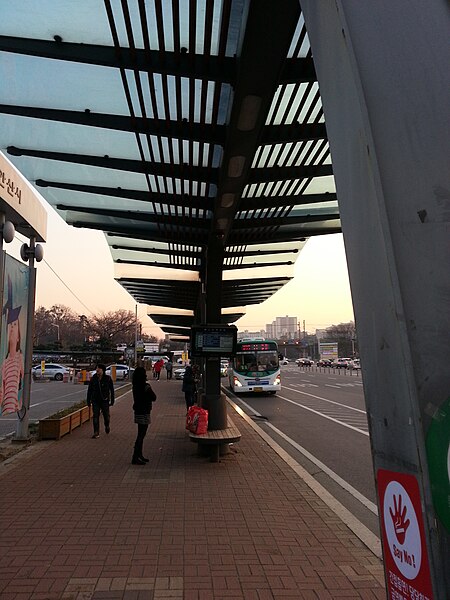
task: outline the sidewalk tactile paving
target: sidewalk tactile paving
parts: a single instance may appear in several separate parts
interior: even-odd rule
[[[0,600],[285,600],[325,600],[344,599],[380,600],[386,597],[382,562],[374,556],[333,512],[244,420],[234,413],[232,417],[243,438],[216,464],[198,455],[185,430],[185,406],[180,381],[162,381],[154,385],[158,398],[152,413],[152,422],[143,448],[150,461],[146,466],[130,465],[135,433],[130,392],[119,400],[112,409],[111,434],[92,441],[91,424],[85,424],[57,442],[45,444],[45,450],[30,453],[13,462],[0,475],[3,505],[11,508],[0,515],[0,555]],[[10,516],[20,506],[20,518]]]

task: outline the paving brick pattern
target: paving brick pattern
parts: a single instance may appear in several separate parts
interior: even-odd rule
[[[144,449],[151,462],[144,466],[130,465],[135,433],[130,394],[123,396],[112,409],[111,434],[92,439],[92,424],[86,424],[41,451],[37,450],[0,471],[1,504],[0,525],[0,600],[283,600],[386,599],[382,564],[339,519],[238,415],[231,415],[243,438],[218,464],[197,455],[196,445],[189,441],[185,428],[185,406],[180,382],[162,380],[153,384],[158,395]]]

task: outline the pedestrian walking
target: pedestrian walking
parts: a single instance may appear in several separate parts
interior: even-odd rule
[[[134,421],[138,425],[138,430],[133,452],[132,461],[133,465],[145,465],[150,460],[143,456],[143,443],[149,426],[151,422],[151,416],[152,404],[156,399],[156,395],[147,381],[147,376],[144,367],[139,366],[135,370],[133,374],[132,382]]]
[[[167,380],[173,379],[172,378],[172,376],[173,364],[169,357],[169,360],[165,363],[166,375]]]
[[[153,368],[154,374],[154,378],[159,381],[162,368],[164,363],[162,359],[159,359],[155,364]]]
[[[185,395],[186,409],[188,411],[190,407],[194,405],[196,398],[196,383],[193,370],[191,366],[186,366],[185,373],[183,377],[182,391],[183,391]]]
[[[104,422],[105,431],[106,435],[110,433],[110,412],[109,407],[114,405],[115,397],[115,393],[112,378],[106,374],[106,366],[101,363],[97,363],[96,372],[92,377],[89,383],[87,395],[87,404],[93,407],[93,423],[94,433],[92,437],[95,439],[99,437],[100,423],[100,412],[102,413]]]

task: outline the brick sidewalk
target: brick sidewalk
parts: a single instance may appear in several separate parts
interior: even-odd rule
[[[199,457],[184,428],[185,408],[180,382],[162,380],[153,384],[158,397],[152,413],[153,421],[144,445],[144,454],[151,459],[147,466],[130,465],[136,427],[133,422],[130,393],[124,396],[112,409],[111,435],[92,440],[92,425],[87,423],[59,441],[38,447],[0,472],[2,510],[0,520],[0,600],[162,600],[270,600],[274,599],[323,600],[358,598],[366,600],[386,598],[382,564],[240,416],[233,412],[232,418],[241,431],[242,439],[218,464]]]

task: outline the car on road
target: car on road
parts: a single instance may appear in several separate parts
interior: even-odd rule
[[[331,367],[333,361],[330,359],[322,359],[318,361],[316,363],[318,367]]]
[[[287,358],[282,358],[284,359],[280,359],[279,364],[282,365],[286,365],[290,364],[290,360]]]
[[[221,361],[220,366],[221,377],[227,377],[228,373],[228,361]]]
[[[298,366],[304,366],[309,367],[314,366],[314,362],[312,359],[306,358],[299,358],[301,359],[297,359],[296,362]]]
[[[339,369],[347,369],[349,363],[351,359],[349,358],[339,358],[335,360],[334,360],[331,366],[334,368]]]
[[[182,380],[184,376],[186,368],[184,367],[180,367],[182,368],[178,368],[173,371],[173,375],[175,379]]]
[[[127,365],[115,364],[116,370],[116,380],[125,380],[129,378],[130,374],[130,370],[128,366]],[[109,365],[111,366],[107,366],[106,373],[107,375],[112,376],[112,368],[114,365]]]
[[[352,359],[354,360],[350,360],[348,364],[347,369],[352,370],[360,370],[361,368],[360,363],[360,359]]]
[[[46,379],[52,379],[58,381],[62,381],[65,375],[69,376],[70,370],[66,367],[60,364],[54,363],[45,363],[45,367],[43,372],[40,364],[33,367],[32,370],[32,376],[33,380]]]

